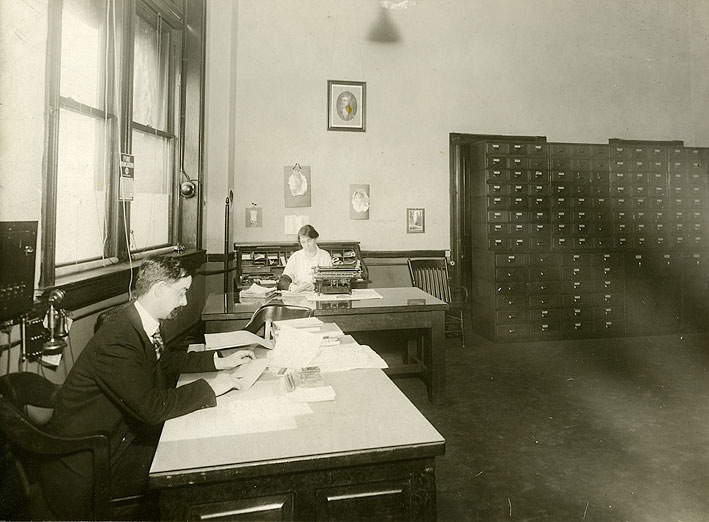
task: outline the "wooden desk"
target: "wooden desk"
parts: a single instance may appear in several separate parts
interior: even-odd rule
[[[149,475],[150,486],[160,490],[161,518],[168,520],[218,519],[282,520],[435,520],[435,457],[445,452],[445,440],[381,370],[354,370],[347,372],[324,374],[324,380],[336,391],[336,400],[309,404],[314,413],[297,417],[297,429],[193,439],[175,440],[175,432],[185,425],[176,419],[165,423]],[[195,414],[229,415],[222,405]],[[276,379],[264,373],[262,379]]]
[[[397,366],[393,366],[386,372],[390,375],[418,373],[427,384],[429,397],[434,404],[442,403],[445,398],[445,339],[444,328],[446,303],[415,287],[395,288],[374,288],[383,298],[357,301],[311,302],[302,297],[273,298],[269,300],[252,300],[242,303],[235,299],[235,294],[211,293],[208,297],[201,315],[207,333],[211,333],[236,330],[245,326],[255,310],[267,302],[280,302],[313,308],[315,316],[326,322],[336,322],[345,333],[403,329],[415,331],[419,334],[422,348],[422,358]]]

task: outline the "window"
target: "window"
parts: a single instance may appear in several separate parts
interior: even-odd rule
[[[56,276],[125,260],[132,254],[159,250],[177,244],[175,214],[179,167],[179,129],[184,19],[170,0],[57,0],[50,3],[48,59],[56,61],[48,67],[49,129],[50,152],[47,156],[47,180],[45,194],[42,285],[53,285]],[[133,154],[133,180],[121,180],[120,158],[124,153]]]

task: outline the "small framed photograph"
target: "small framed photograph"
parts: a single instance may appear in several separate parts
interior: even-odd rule
[[[357,131],[364,132],[366,128],[366,82],[346,81],[328,80],[328,130],[345,131]]]
[[[245,208],[245,222],[247,228],[253,228],[262,227],[262,208],[253,206]]]
[[[353,220],[369,220],[370,202],[370,186],[367,184],[352,184],[349,189],[349,199],[350,203],[349,210],[349,217]]]
[[[425,233],[425,209],[421,208],[407,208],[407,233]]]
[[[284,166],[284,199],[286,208],[307,207],[311,207],[311,166],[301,166],[297,163],[293,166]]]

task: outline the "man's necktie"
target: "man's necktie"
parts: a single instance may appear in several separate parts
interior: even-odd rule
[[[164,347],[164,342],[160,333],[159,328],[151,337],[152,343],[154,347],[155,351],[156,358],[159,360],[163,351]]]

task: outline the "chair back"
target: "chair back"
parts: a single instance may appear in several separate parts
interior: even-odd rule
[[[409,258],[407,262],[412,285],[417,287],[439,299],[451,304],[451,293],[449,283],[448,267],[446,258]]]
[[[308,307],[282,304],[274,303],[270,303],[262,306],[255,311],[247,325],[243,329],[258,335],[263,328],[263,336],[266,340],[271,338],[271,326],[274,321],[311,317],[315,311]]]
[[[6,442],[7,448],[23,479],[23,489],[28,498],[31,511],[36,509],[32,504],[37,504],[31,496],[39,485],[39,464],[47,459],[57,458],[81,452],[92,452],[94,465],[93,474],[94,492],[93,496],[94,516],[98,519],[109,517],[110,477],[109,442],[105,435],[97,435],[77,437],[59,437],[46,432],[26,414],[27,406],[52,407],[59,387],[51,383],[40,375],[27,372],[18,372],[0,376],[0,432]],[[46,514],[41,512],[40,518],[46,518]]]

